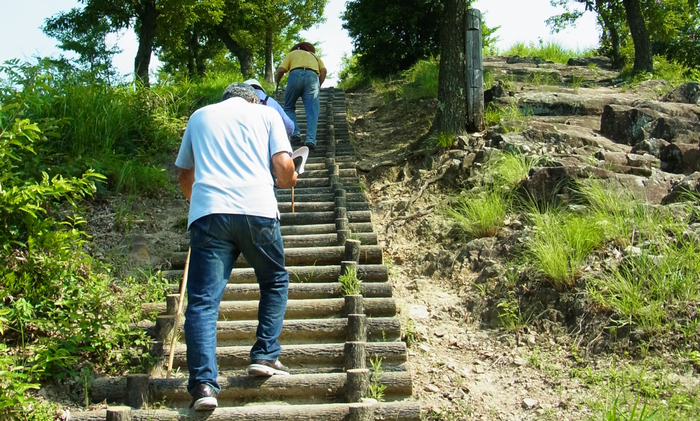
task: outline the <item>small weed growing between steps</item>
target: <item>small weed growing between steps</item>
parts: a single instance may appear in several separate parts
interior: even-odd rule
[[[345,274],[339,276],[339,282],[341,286],[341,292],[343,296],[348,295],[357,295],[361,293],[361,280],[357,276],[355,268],[349,268]]]
[[[383,377],[384,372],[381,367],[382,363],[382,359],[380,357],[370,358],[370,362],[372,366],[372,372],[370,382],[369,398],[375,399],[379,402],[384,401],[384,392],[387,386],[381,383],[382,375]]]

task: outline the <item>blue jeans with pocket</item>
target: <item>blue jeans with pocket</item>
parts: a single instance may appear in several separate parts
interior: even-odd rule
[[[293,136],[300,135],[300,130],[297,122],[295,108],[296,101],[301,97],[306,114],[307,126],[305,143],[312,143],[316,145],[317,126],[320,107],[319,92],[320,90],[319,77],[314,71],[309,69],[297,68],[289,72],[285,93],[284,106],[284,110],[294,124],[294,129]]]
[[[289,275],[286,270],[283,243],[278,219],[232,214],[212,214],[197,219],[190,225],[190,258],[187,289],[188,299],[184,325],[189,375],[188,391],[192,393],[195,387],[203,382],[209,384],[218,392],[220,388],[217,382],[218,370],[215,352],[217,344],[216,327],[221,299],[233,266],[241,253],[254,269],[260,289],[258,316],[257,339],[250,352],[250,359],[276,360],[282,349],[277,340],[281,332],[287,303]]]

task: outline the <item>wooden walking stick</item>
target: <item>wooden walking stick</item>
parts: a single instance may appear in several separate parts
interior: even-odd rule
[[[185,264],[183,278],[180,287],[180,292],[178,306],[175,316],[174,326],[171,340],[169,356],[166,378],[170,378],[171,377],[175,346],[177,338],[177,331],[179,324],[180,314],[181,316],[184,301],[184,297],[188,278],[188,271],[190,259],[191,248],[188,248],[188,252]]]

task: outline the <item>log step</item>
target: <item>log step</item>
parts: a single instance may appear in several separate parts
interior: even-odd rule
[[[285,345],[280,360],[292,370],[302,367],[314,367],[326,365],[341,369],[345,363],[344,344],[335,344]],[[402,342],[371,342],[366,344],[367,364],[370,368],[370,358],[381,358],[383,366],[383,370],[388,371],[384,365],[391,364],[400,364],[406,362],[406,344]],[[216,347],[217,360],[220,370],[245,369],[250,363],[250,346],[234,346],[230,347]],[[180,343],[174,351],[174,367],[179,367],[185,370],[187,366],[186,357],[186,347]],[[163,352],[164,357],[169,356],[169,348],[165,348]]]
[[[332,233],[313,234],[293,235],[283,235],[283,244],[285,248],[321,247],[338,246],[338,234],[334,232]],[[376,233],[372,232],[354,232],[350,234],[350,238],[360,240],[362,245],[377,245],[378,241]],[[186,250],[188,247],[188,243],[183,242],[180,246],[180,250]]]
[[[310,319],[347,317],[344,298],[326,298],[324,299],[290,299],[287,304],[285,319]],[[221,301],[219,308],[219,320],[257,320],[258,310],[258,300],[250,300],[248,301]],[[369,317],[393,317],[396,313],[396,303],[394,298],[364,298],[363,303],[365,313]],[[156,311],[164,313],[166,309],[165,303],[147,303],[142,305],[142,310],[147,313]],[[187,307],[184,305],[183,311]]]
[[[334,223],[329,223],[325,224],[294,225],[282,226],[280,227],[281,233],[283,237],[289,235],[309,235],[313,234],[336,233],[336,227]],[[349,223],[349,228],[353,234],[360,233],[368,233],[373,232],[373,227],[371,222],[357,222],[355,223]]]
[[[288,248],[284,249],[286,266],[301,266],[314,265],[318,266],[331,265],[339,265],[344,258],[345,246],[335,246],[333,247],[318,247]],[[381,264],[383,260],[381,247],[374,245],[369,245],[360,247],[360,264]],[[184,267],[187,256],[187,252],[173,252],[170,261],[173,269],[180,269]],[[235,267],[248,267],[250,266],[242,254],[236,262]]]
[[[334,195],[332,192],[311,194],[299,194],[295,188],[295,203],[312,202],[332,202],[334,199]],[[346,193],[346,202],[365,202],[367,198],[365,193]],[[277,193],[277,199],[278,203],[291,202],[291,192]]]
[[[220,407],[210,412],[196,412],[186,409],[130,410],[131,421],[278,421],[284,420],[305,421],[346,421],[352,404],[285,405],[271,404],[260,405],[252,404],[238,407]],[[383,402],[376,405],[373,419],[380,420],[403,421],[417,421],[421,419],[419,403],[414,401],[398,401],[394,402]],[[106,421],[106,409],[98,411],[71,412],[71,420],[82,421]]]
[[[337,281],[340,274],[340,266],[299,266],[289,267],[285,267],[289,273],[290,288],[293,283],[325,283]],[[388,268],[384,265],[357,265],[357,277],[365,283],[380,283],[388,281]],[[257,283],[257,279],[252,268],[234,268],[229,279],[229,283],[242,284]],[[183,275],[183,270],[170,270],[161,272],[163,276],[169,279],[182,279]]]
[[[285,213],[281,214],[280,219],[281,225],[295,225],[322,224],[335,223],[336,216],[334,211],[327,211],[325,212],[305,212]],[[371,211],[347,211],[347,218],[350,223],[363,222],[371,222]]]
[[[306,299],[336,298],[341,296],[341,286],[339,282],[331,283],[290,283],[288,291],[288,296],[289,300]],[[231,283],[226,285],[223,295],[222,301],[245,300],[256,300],[260,298],[259,288],[257,284],[252,283],[244,284],[235,284]],[[391,284],[385,283],[367,283],[363,282],[361,285],[361,292],[364,298],[369,298],[392,297],[392,288]],[[152,311],[165,312],[165,303],[152,303],[143,305],[150,305]],[[172,295],[179,293],[179,285],[174,284],[170,286]]]
[[[217,382],[222,389],[217,397],[220,406],[235,406],[253,402],[266,402],[283,401],[287,403],[312,402],[319,404],[341,402],[345,399],[345,391],[346,373],[332,373],[328,374],[311,374],[264,377],[257,377],[245,375],[224,377],[219,375]],[[149,394],[152,401],[164,403],[171,408],[186,408],[192,399],[187,390],[187,378],[152,378],[149,382]],[[90,399],[95,402],[122,402],[126,393],[126,380],[114,382],[109,379],[95,379],[90,388]],[[379,382],[386,386],[384,393],[386,400],[403,399],[412,395],[411,375],[407,372],[384,372]]]
[[[320,212],[334,211],[335,207],[335,203],[330,201],[328,202],[302,202],[295,194],[295,213]],[[346,202],[346,211],[366,211],[370,210],[368,202]],[[278,208],[280,213],[291,213],[291,196],[289,201],[278,201]]]
[[[340,318],[336,319],[312,319],[284,320],[282,332],[278,341],[284,346],[288,344],[301,344],[344,343],[347,337],[347,319]],[[243,321],[217,321],[217,345],[222,346],[252,346],[256,339],[255,333],[258,325],[257,320],[247,320]],[[394,341],[400,339],[400,320],[396,317],[389,317],[385,318],[367,318],[368,341]],[[184,339],[184,330],[181,323],[177,333]]]

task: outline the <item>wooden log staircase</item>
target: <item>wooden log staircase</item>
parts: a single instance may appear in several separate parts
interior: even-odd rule
[[[322,88],[317,148],[313,151],[295,189],[293,214],[290,189],[277,191],[287,266],[290,276],[289,299],[280,341],[284,349],[279,359],[290,368],[290,376],[253,377],[246,374],[250,348],[255,340],[259,291],[253,271],[243,257],[238,260],[224,293],[217,325],[217,356],[220,374],[219,408],[212,412],[196,412],[188,409],[191,398],[187,392],[187,367],[182,316],[179,325],[174,327],[179,285],[174,284],[166,302],[144,305],[145,310],[159,312],[150,352],[157,362],[149,374],[96,379],[89,390],[92,402],[106,402],[111,405],[107,410],[72,413],[72,420],[269,420],[368,421],[373,420],[419,421],[421,405],[412,399],[412,378],[406,367],[406,345],[401,340],[401,326],[388,275],[371,221],[369,206],[355,170],[355,159],[347,128],[343,90]],[[361,295],[344,295],[338,277],[353,268],[361,281]],[[186,253],[174,252],[170,260],[172,267],[166,274],[173,279],[182,279]],[[171,334],[178,334],[179,341],[174,353],[175,377],[165,378]],[[305,133],[305,116],[300,101],[297,105],[299,123]],[[370,361],[380,360],[382,373],[371,370]],[[381,387],[383,400],[366,399]]]

